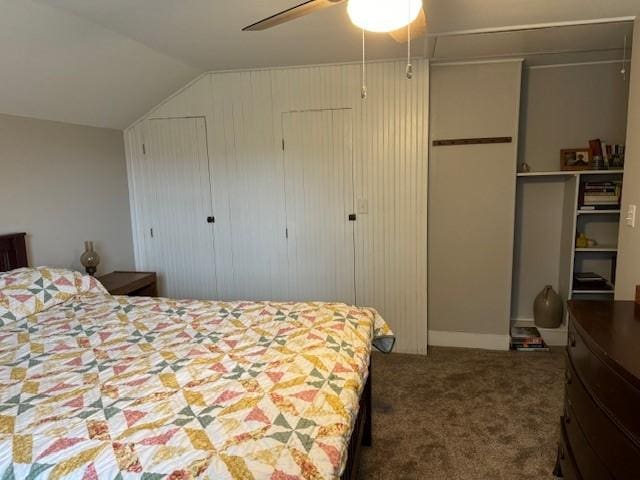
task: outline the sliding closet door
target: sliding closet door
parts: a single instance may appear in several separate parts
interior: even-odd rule
[[[354,258],[354,222],[348,219],[354,211],[352,138],[352,126],[351,109],[295,112],[283,113],[284,158],[289,280],[289,295],[292,300],[302,300],[339,301],[354,304],[356,300]]]
[[[147,163],[152,169],[148,173],[152,179],[155,202],[149,230],[153,252],[154,269],[159,273],[160,295],[179,298],[211,299],[217,297],[214,252],[213,224],[207,220],[212,214],[212,208],[205,118],[178,118],[173,119],[153,119],[148,122],[148,132],[145,140]]]

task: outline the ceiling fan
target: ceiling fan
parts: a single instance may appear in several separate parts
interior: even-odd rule
[[[361,29],[373,32],[387,32],[396,42],[405,43],[426,34],[426,16],[422,7],[422,0],[307,0],[301,3],[263,19],[243,28],[242,31],[258,31],[268,29],[323,9],[343,3],[348,1],[347,10],[352,22]]]

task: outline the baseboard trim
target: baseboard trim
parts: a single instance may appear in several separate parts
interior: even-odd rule
[[[429,330],[428,335],[428,345],[433,346],[460,347],[465,348],[475,348],[489,350],[500,350],[502,351],[509,350],[509,345],[510,339],[509,335],[489,334]]]

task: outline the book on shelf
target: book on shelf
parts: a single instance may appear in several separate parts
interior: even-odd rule
[[[584,190],[587,194],[591,193],[610,194],[617,194],[619,190],[618,184],[611,182],[606,182],[595,184],[589,182],[585,182]]]
[[[576,292],[582,292],[582,291],[586,292],[597,291],[608,292],[613,291],[613,286],[608,283],[601,283],[603,284],[586,285],[582,284],[580,285],[574,284],[573,291]]]
[[[601,283],[607,283],[606,279],[600,275],[593,272],[575,272],[574,275],[574,281],[578,283],[584,284]]]
[[[518,347],[514,349],[519,352],[547,352],[549,351],[549,347],[545,345],[539,348]]]
[[[611,204],[615,205],[619,204],[619,200],[617,196],[593,195],[585,195],[584,200],[584,205],[600,205]]]
[[[520,339],[533,338],[539,338],[540,336],[539,330],[535,327],[521,326],[513,326],[511,329],[511,337]]]
[[[601,147],[604,166],[605,170],[610,168],[610,155],[609,150],[608,150],[610,146],[605,142],[601,142]]]
[[[591,211],[600,210],[604,211],[611,210],[619,210],[619,204],[617,203],[615,204],[611,204],[589,205],[581,205],[579,209],[579,210],[586,211]]]
[[[511,339],[511,344],[512,348],[540,348],[545,346],[544,341],[541,337],[533,341],[522,341]]]
[[[536,327],[529,327],[513,326],[511,329],[511,333],[510,346],[512,350],[521,351],[548,351],[548,348],[538,330]]]
[[[617,206],[620,204],[621,192],[621,182],[615,181],[588,181],[580,184],[579,197],[579,204],[582,209],[586,209],[586,207],[597,207],[601,206],[608,207]]]
[[[599,191],[601,190],[606,191],[614,191],[617,189],[619,182],[617,181],[585,181],[585,190],[590,191],[588,190]]]

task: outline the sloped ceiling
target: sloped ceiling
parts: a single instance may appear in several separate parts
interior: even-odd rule
[[[46,5],[26,0],[0,0],[0,112],[10,114],[103,127],[122,128],[169,92],[197,75],[202,70],[180,60],[155,50],[127,37]]]
[[[360,57],[360,34],[349,22],[343,4],[265,32],[240,32],[241,27],[293,4],[298,0],[0,0],[0,112],[104,127],[123,128],[182,85],[204,71],[242,68],[352,61]],[[524,24],[634,15],[640,13],[639,0],[563,0],[552,5],[546,0],[510,0],[506,9],[504,0],[425,0],[430,33]],[[385,35],[368,35],[367,48],[370,60],[403,56],[406,47],[395,43]],[[424,42],[417,42],[414,52],[421,55],[429,53]]]

